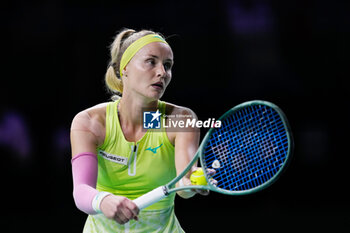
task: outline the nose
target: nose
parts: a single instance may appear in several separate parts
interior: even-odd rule
[[[159,64],[157,70],[157,77],[165,77],[166,75],[166,71],[163,64]]]

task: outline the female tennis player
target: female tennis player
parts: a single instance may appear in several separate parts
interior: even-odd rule
[[[111,60],[105,76],[106,85],[113,93],[120,96],[111,102],[100,104],[80,112],[74,117],[71,127],[72,166],[74,190],[73,194],[76,205],[81,211],[89,214],[84,229],[84,233],[95,232],[183,232],[174,212],[175,193],[139,212],[132,200],[159,186],[167,183],[183,170],[194,155],[198,147],[199,139],[199,130],[195,129],[188,131],[161,129],[162,130],[143,129],[143,111],[147,109],[155,112],[154,118],[159,117],[168,121],[179,115],[196,118],[195,114],[192,110],[169,103],[160,100],[172,78],[172,68],[174,61],[172,49],[161,34],[152,31],[142,30],[137,32],[130,29],[125,29],[116,36],[110,50]],[[184,198],[190,198],[197,192],[203,195],[207,195],[208,191],[198,190],[180,191],[177,194]],[[190,173],[176,185],[187,185],[191,184]],[[192,172],[197,168],[193,167]]]

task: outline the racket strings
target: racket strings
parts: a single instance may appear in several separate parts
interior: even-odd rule
[[[250,168],[244,167],[241,170],[246,171],[236,177],[237,180],[236,183],[242,185],[247,183],[247,177],[250,179],[262,179],[258,175],[260,171],[262,175],[268,175],[271,166],[271,162],[265,159],[275,153],[276,147],[273,147],[273,145],[270,137],[268,140],[263,140],[260,145],[260,149],[264,151],[266,155],[262,157],[263,159],[264,160],[259,160],[251,161],[251,159],[248,163],[250,166]],[[275,162],[272,167],[276,169],[278,168],[278,167]],[[255,153],[255,151],[253,151],[247,150],[248,153]],[[256,178],[253,178],[252,174],[254,174]],[[263,183],[266,180],[262,180]],[[276,161],[279,162],[278,158]]]
[[[255,160],[257,161],[253,161],[254,163],[251,161],[248,162],[252,164],[250,164],[253,168],[253,170],[249,170],[245,168],[247,167],[243,167],[242,170],[246,169],[246,171],[250,171],[250,174],[244,173],[243,173],[236,178],[237,179],[241,178],[239,177],[245,178],[245,176],[249,176],[251,179],[251,176],[254,172],[258,180],[259,176],[258,178],[256,174],[257,171],[254,171],[254,168],[260,168],[260,171],[263,173],[265,167],[267,167],[263,161]],[[266,144],[272,141],[270,140],[271,139],[267,140],[266,139],[262,141],[260,145],[261,147],[260,149],[264,150],[266,153],[265,160],[266,162],[266,157],[268,157],[271,153],[271,151],[275,151],[275,148],[270,149],[271,147],[271,145]],[[248,153],[253,153],[256,151],[253,151],[247,150]],[[241,183],[243,181],[241,180],[237,180],[237,183]],[[247,140],[246,136],[242,139]],[[266,128],[265,125],[261,128]],[[256,140],[259,141],[259,140],[260,139]],[[245,181],[245,179],[242,180]],[[248,144],[247,146],[249,146]]]
[[[241,109],[222,120],[222,127],[213,132],[205,148],[205,165],[209,168],[213,168],[217,170],[216,174],[213,178],[218,181],[217,187],[227,190],[236,191],[247,190],[258,186],[264,183],[270,179],[279,171],[285,160],[288,152],[288,139],[283,122],[279,114],[273,108],[263,105],[253,105]],[[218,161],[219,167],[213,167],[214,161]]]

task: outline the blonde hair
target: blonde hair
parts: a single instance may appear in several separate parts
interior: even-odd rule
[[[109,91],[113,93],[112,99],[119,99],[123,92],[123,82],[120,73],[120,62],[123,54],[128,47],[134,42],[138,39],[149,34],[156,34],[165,39],[160,33],[156,33],[152,31],[148,30],[142,30],[137,32],[132,29],[124,29],[118,33],[114,39],[114,40],[110,47],[110,60],[105,76],[105,82],[107,87]]]

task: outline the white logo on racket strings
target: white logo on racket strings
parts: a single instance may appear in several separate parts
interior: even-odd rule
[[[217,169],[221,167],[219,160],[214,160],[212,164],[212,167]]]
[[[104,158],[108,160],[119,164],[126,165],[127,165],[128,158],[116,155],[111,154],[103,151],[101,149],[98,154]]]

